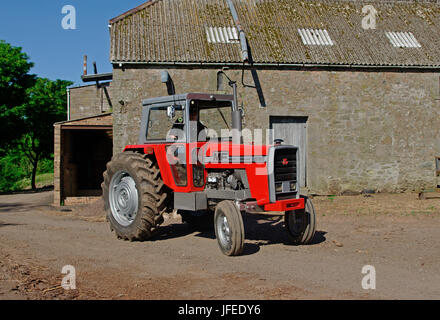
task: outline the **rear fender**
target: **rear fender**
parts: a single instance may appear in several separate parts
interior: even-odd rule
[[[124,152],[131,151],[136,152],[147,155],[153,155],[154,153],[154,148],[147,146],[137,146],[133,145],[133,146],[130,145],[125,147]]]

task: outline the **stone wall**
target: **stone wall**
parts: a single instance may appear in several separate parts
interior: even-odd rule
[[[82,118],[94,116],[110,112],[112,111],[111,104],[113,104],[112,100],[112,86],[111,82],[107,83],[102,83],[99,89],[95,84],[91,85],[78,87],[70,88],[70,120],[82,119]],[[104,89],[105,87],[110,99],[111,105]]]
[[[434,157],[440,154],[440,121],[439,74],[424,72],[326,71],[270,70],[266,69],[256,72],[261,86],[260,95],[255,88],[239,86],[239,100],[245,110],[245,128],[269,128],[269,115],[308,116],[308,146],[307,163],[309,191],[314,193],[335,194],[358,192],[367,189],[392,192],[436,187]],[[160,70],[152,68],[115,68],[112,89],[115,102],[113,106],[114,124],[114,152],[120,152],[126,144],[137,144],[141,113],[141,101],[146,98],[167,95],[166,86],[160,82]],[[168,69],[174,81],[177,93],[194,92],[215,92],[217,85],[217,69]],[[243,83],[254,86],[256,77],[246,70]],[[241,82],[241,70],[226,70],[228,76]]]

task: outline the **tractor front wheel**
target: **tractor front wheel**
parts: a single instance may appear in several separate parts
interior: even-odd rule
[[[288,233],[289,239],[292,244],[296,245],[300,245],[307,244],[311,242],[314,236],[316,228],[316,216],[314,207],[312,201],[308,197],[304,197],[305,203],[305,208],[301,210],[291,211],[285,211],[285,226]]]
[[[242,216],[240,211],[234,203],[235,202],[227,200],[219,203],[216,207],[214,217],[214,225],[217,241],[220,248],[223,253],[228,256],[236,256],[242,253],[244,245],[244,226]]]

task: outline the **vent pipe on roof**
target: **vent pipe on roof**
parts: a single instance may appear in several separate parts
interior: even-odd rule
[[[84,55],[83,66],[83,75],[86,76],[87,76],[88,72],[87,71],[87,55]]]
[[[241,45],[242,55],[243,62],[248,62],[249,60],[248,47],[245,33],[240,24],[236,10],[232,0],[227,0],[228,5],[234,21],[236,25],[239,35]]]

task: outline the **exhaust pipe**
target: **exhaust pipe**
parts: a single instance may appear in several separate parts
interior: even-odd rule
[[[241,144],[243,143],[242,132],[242,114],[241,110],[238,109],[238,103],[237,84],[234,82],[232,85],[233,89],[233,93],[234,99],[233,97],[232,116],[232,140],[233,144]]]
[[[87,76],[88,73],[87,68],[87,55],[84,55],[83,64],[83,75],[86,76]]]

